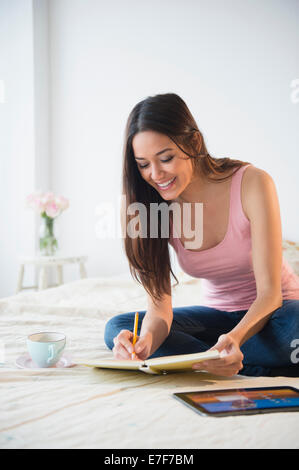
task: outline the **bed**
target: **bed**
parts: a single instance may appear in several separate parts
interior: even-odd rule
[[[145,309],[146,299],[142,287],[132,280],[118,276],[113,278],[88,278],[38,292],[23,292],[0,300],[1,341],[2,361],[0,369],[1,387],[0,447],[8,449],[52,448],[145,449],[255,448],[298,448],[299,423],[298,412],[216,418],[200,416],[174,399],[171,393],[182,391],[245,387],[288,385],[299,387],[299,378],[281,377],[246,377],[239,375],[229,378],[214,376],[202,371],[153,376],[139,372],[93,369],[77,365],[68,368],[34,369],[20,369],[15,365],[16,358],[26,352],[26,335],[39,331],[57,331],[66,333],[67,341],[65,353],[74,363],[111,357],[112,353],[106,347],[103,339],[104,323],[115,314]],[[174,306],[200,303],[200,281],[180,273],[179,277],[180,285],[173,289]],[[298,245],[284,245],[285,255],[298,272]]]

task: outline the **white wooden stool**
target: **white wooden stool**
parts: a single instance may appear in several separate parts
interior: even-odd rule
[[[22,257],[20,261],[21,261],[18,278],[16,293],[20,292],[21,290],[28,289],[36,289],[40,290],[48,288],[48,283],[47,268],[52,267],[56,267],[57,271],[57,282],[56,286],[63,285],[63,266],[67,264],[74,263],[79,263],[79,268],[80,278],[82,279],[87,277],[85,266],[85,263],[87,259],[87,256],[66,256],[56,255],[54,256],[42,256],[26,257]],[[24,271],[26,264],[32,264],[39,268],[38,286],[23,287]]]

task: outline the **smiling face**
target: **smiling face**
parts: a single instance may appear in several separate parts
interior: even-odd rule
[[[144,131],[136,134],[133,139],[132,144],[135,159],[142,178],[159,192],[162,198],[166,200],[177,200],[185,191],[193,179],[193,167],[191,159],[182,151],[178,148],[172,140],[165,135],[154,131]]]

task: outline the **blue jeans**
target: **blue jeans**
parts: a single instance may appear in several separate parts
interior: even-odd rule
[[[299,300],[284,300],[282,306],[274,311],[269,320],[262,330],[250,338],[242,345],[241,350],[244,356],[243,363],[244,367],[238,374],[253,376],[299,376]],[[204,306],[173,307],[173,321],[169,335],[157,350],[150,356],[151,358],[164,356],[194,353],[204,351],[215,345],[219,336],[232,330],[247,312],[247,310],[228,312],[219,310]],[[107,322],[104,335],[105,343],[111,350],[114,346],[113,339],[122,329],[133,330],[135,312],[131,312],[114,316]],[[139,319],[138,336],[140,333],[141,324],[146,311],[139,311]]]

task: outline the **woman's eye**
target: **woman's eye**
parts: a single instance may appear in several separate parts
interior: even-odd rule
[[[172,160],[173,158],[173,156],[168,157],[166,160],[160,160],[163,162],[168,162]]]
[[[171,156],[169,157],[165,160],[161,160],[161,162],[166,163],[170,161],[175,157]],[[138,165],[140,169],[143,169],[148,167],[148,164],[143,165],[139,164]]]

